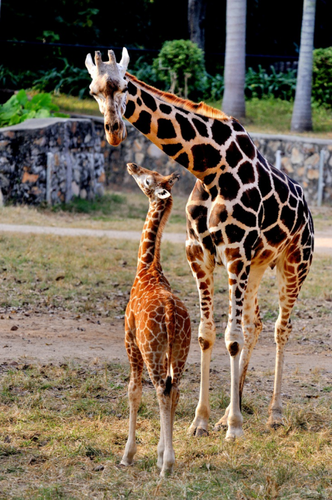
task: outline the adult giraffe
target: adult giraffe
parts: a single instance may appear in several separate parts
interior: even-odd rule
[[[104,118],[106,138],[111,145],[117,146],[126,138],[126,131],[123,116],[158,147],[198,178],[187,204],[187,257],[198,286],[201,316],[199,328],[199,342],[201,349],[201,380],[200,395],[195,417],[190,429],[193,434],[200,435],[208,432],[209,407],[209,366],[215,338],[215,326],[213,318],[213,273],[216,263],[226,268],[229,284],[229,311],[225,339],[226,347],[230,355],[231,377],[231,392],[230,405],[216,427],[228,426],[226,440],[242,436],[241,395],[251,354],[262,328],[257,299],[258,286],[267,267],[276,267],[279,296],[279,315],[275,325],[276,357],[274,390],[269,411],[269,425],[273,427],[282,423],[281,387],[284,347],[291,331],[290,315],[302,284],[310,268],[313,250],[313,224],[301,187],[269,164],[259,152],[248,134],[237,120],[202,103],[196,104],[156,89],[138,80],[126,71],[129,61],[128,52],[124,47],[121,62],[117,64],[113,51],[108,51],[109,61],[103,63],[100,52],[95,52],[95,65],[89,53],[86,59],[86,66],[92,78],[90,93],[97,101]]]

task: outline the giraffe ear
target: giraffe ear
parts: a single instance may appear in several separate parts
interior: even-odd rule
[[[171,196],[171,193],[164,188],[157,188],[155,191],[156,196],[161,199],[165,199]]]
[[[96,70],[96,66],[94,64],[90,53],[86,57],[85,62],[86,68],[87,68],[90,75],[93,79]]]
[[[120,73],[122,77],[124,76],[127,70],[128,65],[130,60],[128,52],[126,48],[127,47],[123,47],[122,56],[120,63],[118,64]]]
[[[176,181],[180,179],[180,175],[177,173],[172,173],[168,181],[172,186]]]

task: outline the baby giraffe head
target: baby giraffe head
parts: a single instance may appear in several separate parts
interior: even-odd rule
[[[133,177],[144,194],[148,197],[150,201],[158,201],[158,199],[165,199],[171,197],[171,190],[175,182],[180,178],[179,174],[175,173],[168,176],[163,176],[157,172],[149,170],[139,166],[134,163],[128,163],[127,166],[128,173]]]
[[[126,109],[127,93],[127,83],[125,76],[129,61],[129,56],[126,48],[123,48],[121,63],[116,62],[115,56],[112,50],[108,50],[109,62],[103,62],[99,51],[95,51],[95,65],[90,54],[87,55],[85,63],[92,79],[90,86],[90,94],[95,98],[98,103],[100,111],[104,116],[104,127],[107,140],[112,146],[117,146],[125,139],[127,134],[125,125],[122,117]]]

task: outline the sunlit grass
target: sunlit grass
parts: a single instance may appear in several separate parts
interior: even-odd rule
[[[291,133],[290,129],[293,107],[293,102],[286,101],[281,99],[266,98],[262,99],[254,98],[246,101],[246,118],[242,121],[249,132],[256,132],[276,134],[285,133]],[[101,116],[97,103],[93,98],[78,99],[77,97],[62,95],[52,97],[62,111],[68,112]],[[332,138],[332,110],[313,104],[312,107],[313,131],[303,134],[307,136],[315,136],[319,137]],[[210,105],[221,110],[221,101],[206,101]]]
[[[291,134],[290,130],[293,107],[293,102],[270,98],[260,99],[256,99],[246,100],[246,118],[241,121],[249,132],[276,134]],[[332,139],[332,110],[314,105],[312,107],[313,131],[301,134],[297,133],[294,135],[300,135]],[[221,108],[221,101],[209,103],[220,110]]]
[[[27,206],[14,206],[10,205],[0,208],[1,224],[19,224],[64,227],[74,227],[92,229],[108,229],[141,231],[148,209],[148,200],[144,194],[137,190],[133,193],[117,192],[107,191],[104,197],[98,197],[93,201],[85,200],[77,198],[66,205],[57,205],[51,208]],[[165,228],[165,232],[180,232],[184,234],[186,225],[185,216],[185,208],[187,197],[173,196],[173,207],[170,218]]]
[[[90,97],[82,99],[76,97],[63,94],[54,94],[53,97],[53,101],[59,108],[62,111],[74,113],[92,115],[101,116],[98,105],[94,98]]]

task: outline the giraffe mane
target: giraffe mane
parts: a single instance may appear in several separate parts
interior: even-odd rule
[[[130,80],[136,83],[139,87],[147,90],[151,92],[164,102],[168,103],[172,105],[177,106],[187,111],[193,112],[207,117],[222,120],[226,120],[230,117],[223,112],[206,104],[205,102],[195,103],[190,100],[181,98],[174,95],[168,92],[161,91],[158,89],[141,81],[131,74],[127,72],[126,75]]]

